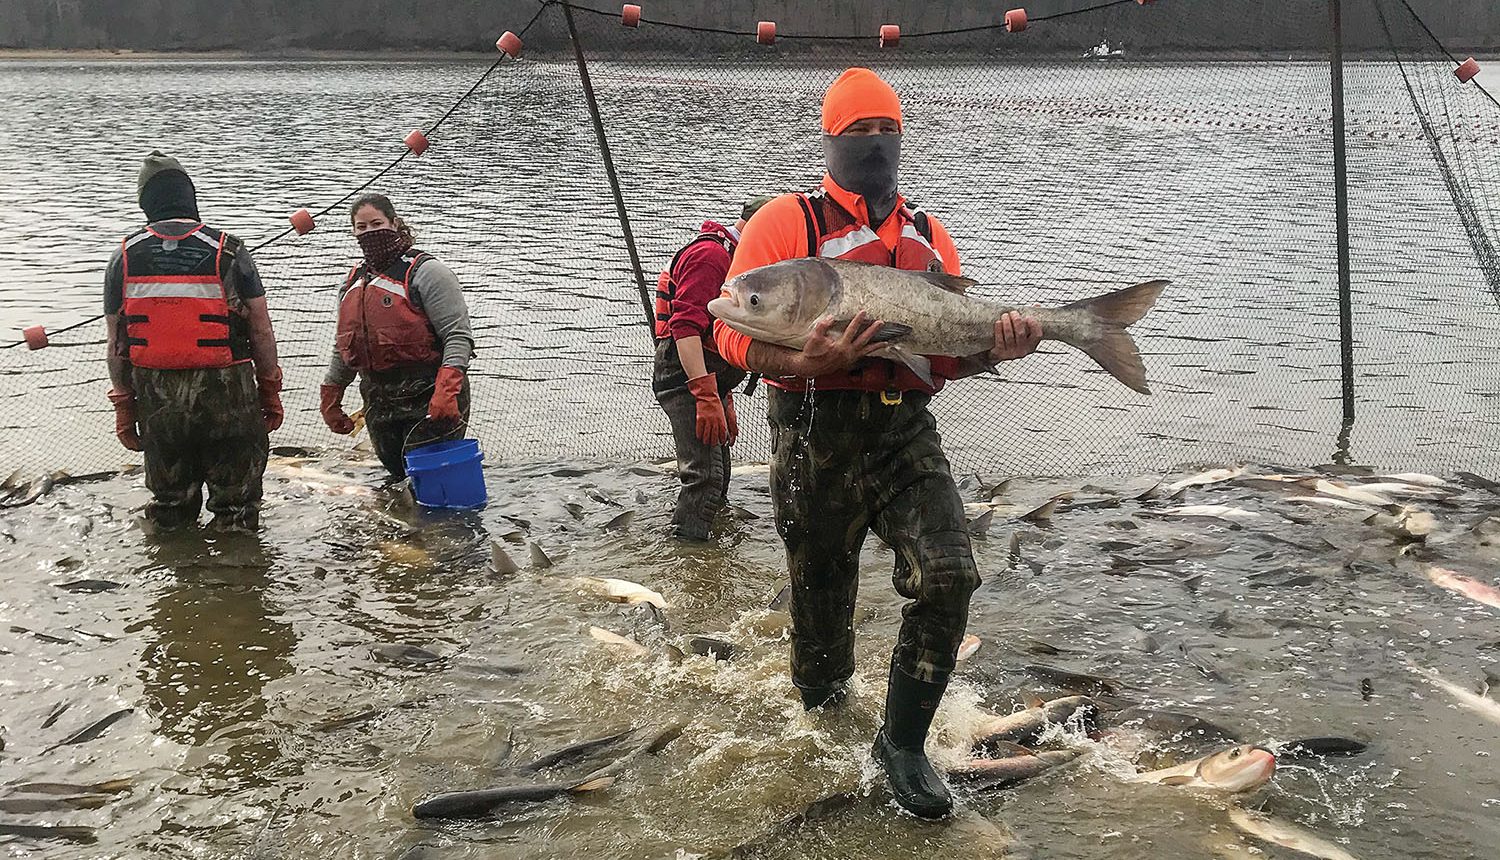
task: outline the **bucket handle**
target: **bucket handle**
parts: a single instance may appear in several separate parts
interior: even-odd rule
[[[408,452],[411,437],[414,432],[425,423],[432,422],[431,418],[424,416],[422,419],[415,423],[405,436],[403,440],[402,451],[403,458]],[[470,423],[460,417],[455,429],[462,430],[466,430]]]

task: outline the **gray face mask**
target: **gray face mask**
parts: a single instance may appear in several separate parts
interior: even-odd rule
[[[861,195],[872,210],[889,212],[897,193],[897,178],[902,135],[852,135],[838,136],[824,134],[825,161],[830,176],[841,187],[850,192]]]

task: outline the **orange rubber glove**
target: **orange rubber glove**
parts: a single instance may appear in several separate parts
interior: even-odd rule
[[[456,424],[461,420],[458,399],[463,387],[465,379],[464,371],[458,368],[445,365],[439,369],[435,383],[434,392],[429,403],[428,418],[438,423],[447,424]]]
[[[355,426],[353,421],[344,411],[342,407],[342,398],[344,391],[344,387],[335,385],[325,384],[320,387],[320,412],[325,423],[332,432],[341,435],[347,435],[353,432]]]
[[[726,393],[723,399],[725,409],[727,426],[727,439],[726,444],[730,446],[734,445],[737,440],[738,434],[738,429],[737,416],[734,404],[732,393]]]
[[[703,444],[714,446],[726,444],[729,433],[727,420],[724,408],[719,396],[715,373],[709,373],[687,381],[687,388],[697,401],[696,424],[696,435]]]
[[[258,397],[267,432],[275,432],[284,422],[284,410],[280,397],[284,377],[279,366],[272,369],[271,373],[257,376]]]
[[[107,396],[113,405],[116,421],[115,433],[122,446],[131,451],[142,451],[143,447],[137,429],[136,405],[133,391],[123,391],[111,388]]]

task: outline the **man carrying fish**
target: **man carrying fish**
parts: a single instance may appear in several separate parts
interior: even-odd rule
[[[138,199],[148,224],[123,240],[107,267],[104,293],[108,364],[118,439],[125,448],[143,452],[146,484],[154,496],[144,512],[153,525],[168,528],[195,523],[203,503],[203,487],[207,485],[214,527],[255,530],[258,526],[269,433],[281,425],[284,413],[280,398],[282,375],[264,289],[247,248],[235,237],[205,225],[199,216],[194,185],[177,160],[154,151],[144,162],[138,176]]]
[[[894,586],[909,600],[891,662],[884,724],[875,738],[874,757],[884,766],[897,802],[917,816],[940,818],[951,811],[951,795],[925,754],[925,740],[965,632],[970,596],[979,583],[961,501],[928,404],[946,382],[993,370],[997,363],[1030,355],[1044,335],[1081,348],[1129,387],[1145,391],[1144,368],[1125,327],[1147,312],[1164,284],[1155,282],[1058,309],[1015,310],[962,295],[972,281],[959,277],[960,261],[952,239],[936,219],[908,207],[896,186],[903,118],[898,94],[871,70],[848,69],[828,90],[821,109],[827,174],[815,193],[783,195],[766,204],[746,226],[721,297],[710,303],[719,354],[732,364],[766,376],[773,445],[771,480],[778,530],[785,542],[791,575],[792,679],[808,709],[836,703],[854,670],[853,619],[860,549],[870,529],[895,550]]]

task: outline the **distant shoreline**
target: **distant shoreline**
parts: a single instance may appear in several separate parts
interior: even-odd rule
[[[254,62],[301,61],[354,62],[358,61],[399,62],[492,61],[501,55],[495,51],[449,50],[338,50],[322,49],[228,50],[33,49],[0,48],[0,62],[33,60],[162,62],[167,61],[245,61]],[[1247,50],[1226,48],[1210,50],[1157,50],[1096,61],[1102,63],[1198,61],[1253,62],[1308,62],[1329,60],[1326,52],[1302,50]],[[905,53],[906,58],[939,62],[947,58],[1007,61],[1051,61],[1088,59],[1075,52],[1040,51],[1032,52],[965,51],[942,52],[913,50]],[[688,58],[678,51],[628,52],[606,57],[598,51],[590,51],[590,61],[605,61],[631,58],[646,59],[737,59],[758,54],[758,50]],[[1392,60],[1388,50],[1345,50],[1345,61]],[[564,60],[572,57],[571,51],[559,49],[528,49],[525,59]],[[785,58],[793,60],[817,60],[830,54],[813,48],[785,52]],[[1482,61],[1500,52],[1500,47],[1456,50],[1458,56],[1474,55]]]

